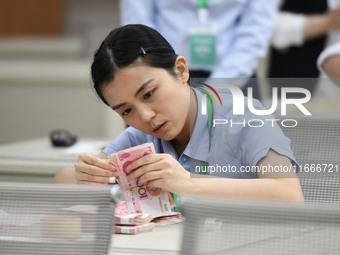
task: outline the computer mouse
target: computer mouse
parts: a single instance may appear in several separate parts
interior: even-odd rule
[[[72,145],[77,141],[77,137],[68,131],[64,129],[57,129],[52,131],[51,131],[49,135],[51,143],[56,147],[68,147]]]

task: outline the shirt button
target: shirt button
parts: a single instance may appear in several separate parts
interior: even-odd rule
[[[187,159],[186,157],[183,157],[183,158],[184,163]]]

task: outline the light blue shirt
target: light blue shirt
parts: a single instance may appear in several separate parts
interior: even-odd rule
[[[277,0],[208,0],[208,10],[209,16],[208,21],[214,24],[218,31],[217,46],[217,64],[214,68],[209,78],[246,78],[251,77],[254,72],[260,58],[265,55],[272,29],[274,17],[276,13]],[[144,24],[154,28],[164,36],[174,48],[176,53],[188,58],[188,29],[194,24],[199,24],[197,11],[198,7],[198,0],[121,0],[121,21],[123,25],[128,24]]]
[[[254,169],[245,169],[245,166],[256,166],[259,160],[267,155],[270,148],[278,153],[286,156],[291,159],[293,165],[297,166],[292,152],[290,146],[290,140],[284,136],[279,126],[274,122],[268,122],[261,127],[253,127],[241,124],[229,125],[217,125],[212,128],[211,145],[209,150],[208,115],[202,115],[200,110],[202,106],[201,99],[202,93],[194,88],[198,104],[198,111],[195,126],[189,142],[183,153],[178,157],[171,143],[144,133],[134,128],[130,127],[123,131],[121,135],[113,142],[108,145],[103,152],[109,154],[134,146],[148,142],[153,142],[157,153],[166,153],[170,154],[188,171],[192,173],[198,173],[201,162],[208,162],[209,167],[213,167],[214,172],[210,171],[206,173],[216,176],[232,178],[258,178]],[[230,93],[218,90],[224,106],[214,105],[213,115],[215,119],[224,119],[230,121],[232,119],[234,123],[240,123],[247,122],[251,119],[274,119],[271,115],[262,117],[252,114],[245,104],[245,115],[234,117],[232,110],[232,97]],[[256,99],[253,107],[257,109],[265,109]],[[251,125],[256,125],[255,122]]]

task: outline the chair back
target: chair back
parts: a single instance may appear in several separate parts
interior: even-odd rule
[[[105,255],[109,253],[111,242],[114,223],[114,212],[115,204],[112,199],[110,187],[101,187],[85,186],[20,183],[0,183],[0,254],[54,255],[65,254],[84,255],[88,254]]]
[[[182,200],[181,209],[185,218],[181,254],[186,255],[210,254],[237,255],[296,255],[339,254],[340,248],[340,208],[334,207],[314,207],[310,205],[244,200],[221,200],[184,197]]]
[[[305,199],[306,203],[335,206],[340,206],[340,122],[340,118],[320,117],[294,117],[298,124],[296,127],[282,127],[284,134],[291,139],[291,147],[298,162],[301,167],[298,175]]]

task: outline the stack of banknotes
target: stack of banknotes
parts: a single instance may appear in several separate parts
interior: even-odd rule
[[[152,188],[147,185],[137,185],[137,179],[129,180],[127,178],[130,173],[127,168],[132,162],[146,155],[155,153],[153,143],[146,143],[141,145],[129,148],[109,155],[109,158],[117,168],[119,173],[119,183],[123,189],[126,203],[128,211],[138,213],[150,213],[153,218],[172,215],[174,214],[172,210],[175,204],[170,193],[160,188]]]
[[[136,234],[146,232],[153,230],[155,224],[151,221],[153,216],[149,213],[139,213],[131,212],[127,210],[126,202],[122,202],[116,206],[115,215],[115,233],[130,234]]]
[[[132,234],[132,235],[140,233],[147,232],[153,230],[155,226],[161,226],[179,223],[183,222],[183,218],[179,212],[175,212],[171,215],[158,217],[153,219],[151,213],[141,213],[131,212],[127,210],[127,206],[125,200],[116,206],[115,213],[115,233],[128,234]]]
[[[117,168],[119,175],[118,177],[119,183],[124,191],[125,201],[122,203],[116,206],[116,222],[115,233],[135,234],[152,230],[155,225],[164,225],[182,222],[181,214],[177,212],[173,212],[173,209],[176,205],[170,193],[160,188],[152,188],[147,185],[138,185],[138,180],[128,180],[127,178],[130,173],[127,168],[132,162],[146,155],[155,153],[153,143],[146,143],[141,145],[129,148],[109,155],[109,158]]]

